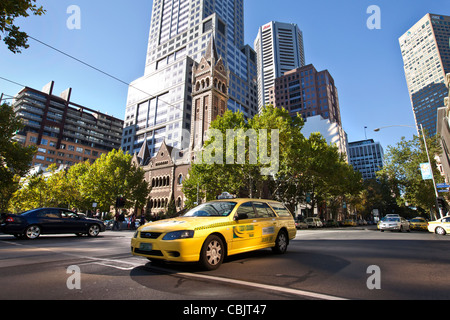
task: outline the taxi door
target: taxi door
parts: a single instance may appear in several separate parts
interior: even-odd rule
[[[252,202],[245,202],[240,205],[236,212],[235,219],[235,224],[233,225],[232,240],[232,250],[242,250],[248,248],[254,247],[259,245],[261,241],[261,236],[262,232],[260,224],[258,222],[257,216],[253,206]]]
[[[450,233],[450,217],[444,217],[441,221],[441,226],[445,229],[446,233]]]
[[[260,244],[262,245],[275,242],[276,236],[278,232],[278,228],[277,223],[276,216],[272,209],[264,202],[259,202],[255,201],[253,204],[256,211],[258,217],[257,221],[260,226],[261,230],[261,237]]]

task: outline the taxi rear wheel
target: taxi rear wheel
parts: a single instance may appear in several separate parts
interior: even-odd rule
[[[288,242],[288,238],[287,233],[283,230],[281,230],[278,234],[275,242],[275,246],[272,248],[273,252],[277,253],[278,254],[282,254],[286,252],[287,250]]]
[[[446,233],[446,231],[441,227],[437,227],[435,230],[436,234],[443,235],[447,234]]]
[[[206,240],[203,245],[200,255],[200,263],[205,269],[210,270],[214,270],[218,268],[223,262],[225,253],[223,241],[219,237],[215,235],[210,235]]]

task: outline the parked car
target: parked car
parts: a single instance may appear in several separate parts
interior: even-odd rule
[[[428,224],[428,231],[431,232],[441,235],[444,235],[450,232],[450,215],[449,215],[435,221],[430,221]]]
[[[309,217],[305,219],[305,221],[309,228],[310,227],[314,228],[317,227],[323,227],[323,223],[322,222],[319,218],[315,217]]]
[[[308,224],[305,221],[297,219],[296,221],[295,219],[295,224],[297,229],[306,229],[308,228]]]
[[[339,224],[336,220],[332,219],[330,219],[326,221],[325,224],[326,227],[338,227],[339,225]]]
[[[342,224],[344,226],[356,226],[358,225],[356,221],[352,219],[345,219]]]
[[[428,230],[428,222],[425,218],[421,217],[416,217],[410,220],[410,228],[413,230]]]
[[[397,231],[401,232],[405,230],[409,232],[410,232],[410,226],[409,222],[405,219],[399,216],[392,216],[391,215],[384,217],[378,224],[378,229],[382,232],[386,230],[395,231]]]
[[[27,211],[19,215],[10,214],[4,215],[0,224],[0,232],[13,235],[18,238],[36,239],[42,234],[62,234],[73,233],[79,235],[85,234],[92,237],[98,236],[99,233],[105,231],[105,226],[103,222],[96,219],[83,217],[74,212],[67,209],[55,208],[39,208]]]

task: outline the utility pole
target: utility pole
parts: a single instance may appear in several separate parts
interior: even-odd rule
[[[438,200],[439,196],[433,172],[433,170],[432,166],[428,149],[427,145],[426,138],[422,124],[420,124],[422,135],[427,156],[429,165],[430,166],[432,179],[435,192],[435,201],[436,207],[438,210],[441,218],[443,217],[442,210],[442,209],[439,205]]]

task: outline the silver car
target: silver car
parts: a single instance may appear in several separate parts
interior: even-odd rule
[[[405,230],[410,233],[410,226],[409,222],[405,219],[399,216],[395,217],[396,216],[391,216],[387,217],[384,217],[378,224],[378,228],[382,233],[384,230],[397,231],[401,232]]]

